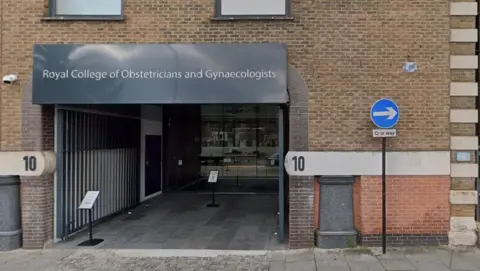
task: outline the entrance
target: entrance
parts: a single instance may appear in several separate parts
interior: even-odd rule
[[[289,143],[286,135],[288,119],[284,113],[288,105],[287,80],[294,88],[303,88],[301,81],[288,72],[287,53],[285,44],[123,44],[35,45],[32,85],[32,103],[37,104],[57,104],[56,135],[56,150],[58,157],[56,205],[55,209],[56,237],[62,239],[82,229],[87,224],[85,214],[76,208],[87,190],[101,191],[93,211],[95,223],[119,214],[110,225],[122,225],[117,229],[104,229],[105,237],[116,231],[127,239],[116,240],[119,246],[135,243],[141,245],[158,237],[158,231],[145,234],[148,229],[158,229],[167,234],[164,248],[171,248],[171,244],[180,244],[179,237],[188,243],[193,238],[199,238],[201,244],[212,243],[212,247],[221,248],[227,235],[240,242],[245,234],[249,233],[249,240],[267,239],[270,224],[279,229],[273,231],[282,239],[285,233],[287,182],[284,173],[282,160]],[[218,197],[222,207],[215,211],[205,208],[211,188],[205,180],[211,170],[219,170],[218,191],[225,198]],[[142,108],[148,105],[162,108],[162,115],[154,113],[149,117],[144,116]],[[265,221],[265,213],[274,219],[259,230],[259,221]],[[252,197],[260,194],[273,199],[272,205],[259,197]],[[296,146],[306,146],[303,138],[296,137]],[[89,71],[89,76],[78,78],[78,71]],[[182,197],[172,192],[186,195],[181,203]],[[173,201],[159,203],[168,198]],[[158,247],[159,240],[151,246]],[[249,242],[245,247],[254,248]],[[147,121],[151,125],[145,130]]]
[[[161,192],[162,188],[161,176],[162,176],[162,135],[145,135],[145,192],[144,197],[147,197],[157,193]]]
[[[106,239],[101,248],[157,248],[258,249],[280,248],[285,234],[285,186],[280,152],[284,154],[282,110],[279,105],[258,105],[118,105],[112,106],[97,105],[95,109],[78,106],[57,106],[57,154],[60,159],[57,180],[57,195],[63,204],[57,204],[57,237],[65,240],[60,247],[69,248],[83,238],[82,229],[88,224],[87,217],[77,207],[86,191],[92,190],[101,191],[94,208],[95,231],[98,238]],[[213,187],[205,181],[211,169],[219,171],[216,202],[221,206],[217,209],[206,208]],[[145,114],[147,107],[151,109],[149,114]]]
[[[219,172],[219,180],[217,192],[225,194],[229,193],[278,194],[279,182],[279,137],[278,106],[272,105],[201,105],[201,134],[200,173],[202,179],[190,188],[200,192],[209,193],[209,187],[206,181],[210,171],[214,170]]]

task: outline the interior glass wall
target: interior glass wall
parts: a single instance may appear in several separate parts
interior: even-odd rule
[[[278,106],[270,105],[202,105],[201,112],[201,121],[202,129],[201,133],[202,147],[201,157],[202,169],[202,175],[207,176],[210,170],[218,170],[220,177],[278,177]]]

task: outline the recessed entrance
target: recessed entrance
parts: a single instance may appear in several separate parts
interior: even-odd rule
[[[221,196],[274,196],[277,202],[273,217],[278,239],[286,241],[287,216],[292,218],[292,247],[303,246],[312,240],[312,235],[308,233],[313,227],[309,212],[311,208],[312,183],[309,178],[292,178],[296,185],[291,185],[283,170],[283,157],[288,149],[301,150],[308,149],[308,91],[305,82],[293,67],[288,66],[286,45],[280,44],[250,44],[206,44],[118,45],[112,44],[34,45],[35,56],[31,89],[25,89],[25,104],[56,105],[55,128],[56,151],[58,156],[57,167],[54,223],[55,229],[54,237],[58,240],[71,238],[86,225],[86,215],[76,209],[85,192],[93,189],[102,190],[93,216],[98,224],[104,221],[113,222],[112,217],[136,212],[148,202],[175,194],[188,194],[192,197],[209,197],[210,187],[205,181],[208,170],[218,170],[220,175],[217,193]],[[103,76],[99,77],[78,78],[75,74],[80,70]],[[45,71],[64,73],[64,77],[54,79],[44,75]],[[137,221],[148,214],[141,213],[123,221]],[[161,149],[154,153],[146,153],[147,144],[149,148]],[[260,107],[275,108],[275,117],[270,112]],[[29,114],[23,114],[24,120],[33,121]],[[273,130],[275,121],[278,127],[276,139]],[[290,217],[286,211],[291,209],[297,212]],[[150,168],[151,163],[158,165],[159,159],[161,167]],[[293,205],[287,204],[291,195]],[[236,205],[235,210],[239,211],[242,205]],[[167,73],[177,76],[163,76]],[[151,176],[160,175],[160,179]]]
[[[279,105],[118,105],[113,106],[99,105],[95,106],[57,106],[57,149],[60,170],[57,175],[57,238],[64,240],[57,244],[57,248],[73,248],[87,237],[86,227],[88,223],[86,213],[77,207],[85,193],[90,190],[101,191],[93,212],[95,222],[94,237],[104,239],[98,248],[231,249],[273,249],[285,247],[285,221],[279,218],[284,209],[285,199],[280,194],[284,167],[279,161],[280,153],[284,153],[285,146],[281,145],[284,130],[283,111]],[[217,184],[207,183],[208,173],[213,170],[220,172]],[[218,208],[207,208],[213,188]]]

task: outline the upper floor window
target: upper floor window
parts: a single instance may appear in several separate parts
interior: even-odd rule
[[[216,17],[223,18],[261,18],[284,17],[289,17],[291,14],[291,0],[216,0]]]
[[[50,0],[50,15],[54,16],[89,17],[114,17],[123,15],[123,5],[122,0]]]

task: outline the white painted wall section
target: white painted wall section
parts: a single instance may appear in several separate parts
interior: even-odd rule
[[[289,152],[285,159],[285,168],[290,175],[305,176],[314,176],[323,175],[338,176],[345,175],[368,176],[378,176],[382,174],[381,169],[381,152]],[[426,151],[422,152],[388,152],[386,156],[386,171],[388,175],[418,175],[450,175],[450,151]],[[304,171],[295,170],[294,156],[304,156]]]
[[[474,163],[452,163],[451,166],[451,177],[456,178],[474,178],[478,177],[478,164]]]
[[[478,83],[468,82],[452,82],[450,85],[450,95],[453,96],[478,96]]]
[[[450,15],[455,16],[476,16],[478,12],[477,9],[477,3],[475,2],[452,2],[450,5]]]
[[[477,123],[478,121],[478,111],[475,109],[451,109],[450,112],[450,122],[453,123]]]
[[[471,190],[451,190],[450,193],[450,202],[451,204],[470,205],[476,205],[478,202],[478,196],[477,191]]]
[[[454,150],[477,150],[478,148],[478,137],[474,136],[452,136],[451,139],[451,149]]]
[[[478,69],[478,56],[474,55],[453,55],[451,56],[450,57],[450,68],[453,69]]]
[[[237,15],[235,16],[244,15],[286,15],[286,0],[264,0],[260,1],[256,0],[221,0],[221,15]]]
[[[478,34],[477,29],[451,29],[451,36],[450,41],[453,42],[477,42],[478,38],[477,36]]]

